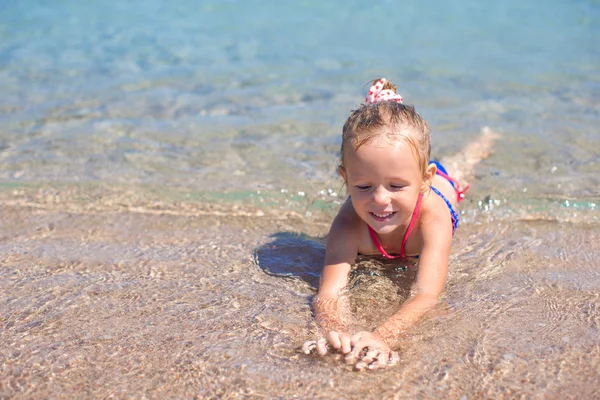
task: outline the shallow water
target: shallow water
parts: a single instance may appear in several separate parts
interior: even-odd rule
[[[493,220],[464,224],[456,238],[447,289],[438,308],[403,340],[401,365],[384,371],[358,373],[333,358],[320,359],[298,353],[299,345],[317,331],[309,307],[322,257],[322,237],[328,228],[293,217],[263,216],[171,215],[147,209],[125,212],[113,208],[91,213],[72,204],[68,213],[46,206],[3,206],[1,249],[3,256],[2,281],[2,396],[24,398],[74,395],[86,397],[168,397],[235,398],[242,397],[363,398],[512,397],[539,398],[598,398],[600,275],[599,226],[545,221],[516,220],[508,224]],[[405,295],[413,270],[382,269],[376,261],[362,261],[349,292],[353,308],[366,328],[393,311]],[[273,264],[286,267],[284,271],[266,270]]]
[[[258,2],[131,1],[121,5],[96,1],[52,3],[33,0],[0,3],[0,398],[188,397],[215,398],[600,398],[600,226],[599,222],[600,86],[600,3],[593,1],[552,1],[543,7],[514,1],[492,4],[470,1],[429,5],[301,2],[293,5]],[[322,359],[297,353],[300,345],[317,332],[309,305],[317,284],[329,225],[346,193],[335,173],[343,121],[363,97],[368,79],[384,75],[398,83],[406,102],[414,104],[432,126],[434,156],[452,155],[486,126],[502,135],[492,154],[477,170],[477,179],[461,209],[461,224],[454,241],[447,288],[438,308],[407,335],[401,348],[402,363],[388,370],[357,374],[334,357]],[[370,327],[392,312],[407,294],[414,272],[371,259],[357,263],[348,295],[359,325]]]

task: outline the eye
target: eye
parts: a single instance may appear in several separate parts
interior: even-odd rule
[[[357,185],[354,187],[361,191],[366,191],[370,189],[372,187],[369,185]]]
[[[393,184],[391,185],[390,185],[392,189],[398,190],[403,188],[407,185]]]

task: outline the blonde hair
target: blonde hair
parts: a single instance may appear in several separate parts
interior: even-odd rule
[[[384,127],[389,127],[391,132],[387,133],[388,138],[399,137],[407,141],[421,169],[424,177],[429,163],[431,149],[429,128],[426,122],[417,112],[414,107],[393,101],[382,101],[371,104],[361,104],[359,108],[352,111],[343,127],[340,168],[344,170],[344,150],[349,142],[355,151],[360,147],[374,139],[378,135],[376,131]],[[383,89],[389,89],[396,93],[396,86],[387,80],[384,85]],[[400,133],[402,128],[409,128],[413,134],[406,134]],[[375,79],[372,84],[376,83],[381,79]]]

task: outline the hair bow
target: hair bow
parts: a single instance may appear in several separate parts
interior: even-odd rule
[[[367,104],[371,104],[383,101],[394,101],[402,104],[402,96],[389,89],[383,90],[384,85],[388,80],[384,78],[381,78],[370,88],[365,100]]]

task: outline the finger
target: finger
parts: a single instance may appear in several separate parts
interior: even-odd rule
[[[336,349],[341,349],[342,345],[340,338],[340,333],[339,333],[335,331],[330,331],[327,336],[328,340],[328,341],[332,346],[332,347]]]
[[[368,365],[367,363],[363,361],[359,361],[355,366],[355,369],[360,371],[368,367]]]
[[[314,340],[308,340],[310,341],[306,341],[302,346],[302,351],[306,354],[310,354],[312,350],[314,350],[316,347],[316,341]]]
[[[373,362],[367,367],[370,369],[374,370],[386,367],[388,365],[387,362],[389,358],[387,352],[379,352],[375,358],[374,362]]]
[[[316,345],[317,351],[319,355],[323,355],[327,354],[328,349],[327,348],[327,339],[323,338],[320,338],[316,343]]]
[[[396,365],[400,360],[399,353],[396,351],[392,351],[390,354],[389,359],[387,364],[390,366]]]
[[[374,349],[370,349],[362,358],[361,361],[366,362],[364,363],[369,364],[371,363],[377,358],[380,353],[379,351]]]
[[[351,352],[347,353],[344,359],[347,364],[354,364],[358,358],[358,353],[354,348]]]
[[[342,334],[341,337],[341,349],[343,354],[345,354],[349,353],[352,349],[350,336],[346,334]]]
[[[363,351],[367,348],[366,344],[363,343],[365,342],[357,342],[352,349],[346,356],[345,359],[346,363],[350,364],[354,364],[360,356]]]

